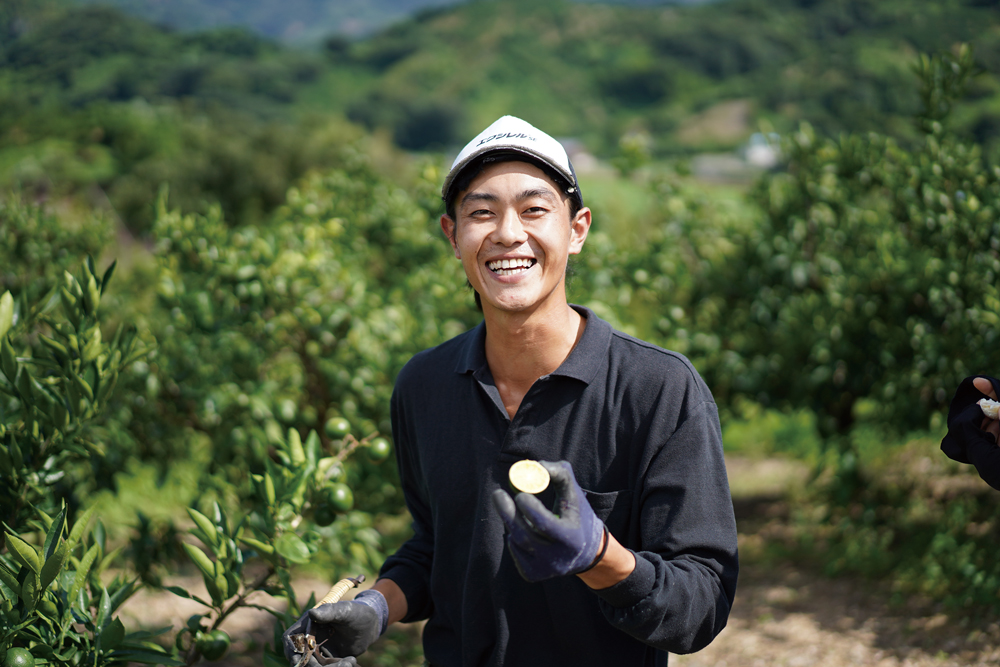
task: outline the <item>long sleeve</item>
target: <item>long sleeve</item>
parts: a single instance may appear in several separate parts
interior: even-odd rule
[[[603,614],[615,626],[646,644],[675,653],[689,653],[703,648],[725,627],[735,594],[738,566],[735,519],[726,475],[717,410],[713,401],[699,401],[656,453],[638,490],[641,544],[635,550],[636,568],[628,578],[612,587],[597,592]],[[653,427],[649,438],[665,437]]]
[[[391,399],[391,419],[399,473],[407,507],[413,519],[414,535],[385,561],[380,571],[380,577],[393,580],[402,590],[407,600],[408,610],[402,622],[411,622],[428,618],[434,608],[430,592],[430,576],[434,553],[434,540],[430,510],[426,501],[426,490],[418,475],[419,465],[407,416],[397,389]]]

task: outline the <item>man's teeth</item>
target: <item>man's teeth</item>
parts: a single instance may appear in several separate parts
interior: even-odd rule
[[[487,265],[490,270],[500,275],[511,275],[528,269],[535,264],[535,259],[524,258],[522,259],[507,259],[491,261]]]

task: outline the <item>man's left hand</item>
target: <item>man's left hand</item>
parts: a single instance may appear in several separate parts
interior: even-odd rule
[[[548,470],[556,496],[554,512],[549,511],[534,494],[520,493],[513,499],[506,491],[499,489],[494,492],[493,501],[507,528],[507,545],[522,576],[531,582],[583,572],[593,566],[604,545],[605,529],[603,522],[597,518],[573,474],[571,465],[567,461],[551,462],[538,462]]]

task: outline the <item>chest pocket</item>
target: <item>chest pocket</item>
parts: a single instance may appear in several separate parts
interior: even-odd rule
[[[623,544],[628,546],[628,531],[632,502],[632,491],[628,490],[600,493],[594,492],[584,489],[587,499],[598,518],[606,524],[610,533]]]

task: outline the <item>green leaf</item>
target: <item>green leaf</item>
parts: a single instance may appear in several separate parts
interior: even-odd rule
[[[39,508],[33,506],[32,508],[36,513],[47,531],[51,528],[54,519],[45,512]]]
[[[135,592],[138,587],[139,578],[137,578],[124,584],[117,589],[111,596],[111,610],[115,611]]]
[[[287,437],[287,444],[292,465],[296,466],[301,466],[306,462],[306,458],[301,437],[297,429],[290,427]]]
[[[101,632],[98,639],[98,644],[101,649],[108,650],[113,650],[120,646],[125,636],[125,628],[121,621],[117,618],[113,618]]]
[[[279,554],[292,563],[299,564],[308,563],[311,557],[308,547],[299,536],[294,533],[289,532],[281,535],[275,542],[275,548]]]
[[[98,606],[98,614],[95,623],[96,628],[103,630],[108,622],[110,621],[111,607],[111,601],[106,587],[102,587],[102,593],[99,605]]]
[[[320,437],[315,430],[310,430],[308,435],[304,444],[304,448],[308,464],[311,469],[315,469],[315,467],[322,454]]]
[[[212,606],[216,608],[221,607],[224,601],[224,598],[222,593],[217,586],[215,577],[206,575],[203,574],[203,580],[212,602]]]
[[[183,543],[182,546],[196,566],[201,572],[204,577],[209,577],[214,579],[215,575],[215,567],[213,562],[204,551],[197,547],[187,543]]]
[[[94,562],[101,551],[99,545],[95,544],[86,552],[77,569],[75,578],[69,596],[70,601],[76,600],[77,595],[83,588],[86,582]]]
[[[43,553],[47,563],[60,544],[63,531],[65,524],[67,511],[65,504],[55,520],[49,519],[47,528],[48,528],[43,547]],[[40,516],[46,517],[48,516],[39,511]]]
[[[290,571],[286,568],[278,568],[276,574],[284,589],[284,593],[289,602],[289,610],[294,609],[294,614],[297,616],[301,611],[298,607],[296,600],[295,592],[291,582],[291,578]],[[316,596],[312,595],[311,599],[314,602]]]
[[[119,556],[125,548],[124,544],[104,556],[98,565],[95,569],[95,573],[99,574],[103,573]]]
[[[70,647],[69,649],[63,652],[53,651],[53,656],[64,663],[75,664],[73,660],[77,655],[80,650],[76,647]]]
[[[224,572],[218,572],[214,579],[215,587],[218,592],[220,599],[220,601],[228,599],[231,595],[235,594],[235,591],[230,591],[227,579]],[[220,563],[217,560],[217,565]]]
[[[265,472],[263,481],[265,493],[265,497],[268,507],[273,507],[276,502],[276,494],[273,476],[269,472]]]
[[[101,280],[101,284],[100,289],[102,294],[106,289],[109,282],[113,274],[117,264],[117,260],[114,260],[104,273]]]
[[[65,564],[68,554],[67,546],[65,541],[59,540],[58,545],[52,554],[46,560],[40,574],[40,584],[42,589],[46,589],[61,571]]]
[[[244,536],[239,540],[262,555],[268,555],[273,554],[275,550],[273,546],[252,538]]]
[[[2,560],[0,560],[0,580],[12,593],[16,593],[19,589],[19,586],[16,575],[9,570],[7,564]]]
[[[20,590],[20,597],[29,611],[34,609],[37,603],[39,592],[39,578],[34,572],[27,572]]]
[[[18,363],[13,349],[6,336],[0,338],[0,368],[12,384],[15,383],[18,372]]]
[[[207,517],[198,511],[192,508],[187,508],[188,514],[208,539],[208,546],[218,547],[220,543],[218,530],[213,522]]]
[[[42,561],[40,556],[35,547],[29,544],[16,535],[7,532],[7,544],[11,551],[17,558],[21,564],[31,569],[36,575],[41,573],[42,568]]]
[[[218,501],[213,503],[213,520],[218,529],[224,535],[228,533],[228,521],[225,513]]]
[[[98,519],[94,527],[93,536],[97,544],[99,544],[102,549],[106,551],[107,548],[106,543],[106,531],[102,521]]]
[[[74,549],[80,540],[90,521],[95,512],[95,508],[91,507],[79,515],[67,539],[67,546],[70,551]]]
[[[125,638],[126,645],[139,642],[139,641],[153,638],[164,635],[172,630],[172,626],[164,626],[159,628],[155,628],[150,630],[140,630],[128,633]]]
[[[93,390],[89,383],[81,376],[75,373],[71,373],[71,378],[73,381],[76,388],[83,393],[89,402],[93,403],[94,399],[94,395]]]
[[[191,599],[191,594],[186,590],[180,587],[176,586],[165,586],[164,589],[180,597],[187,599]]]
[[[114,652],[114,656],[117,662],[132,662],[144,664],[159,665],[165,665],[169,667],[182,667],[186,663],[171,657],[165,652],[161,653],[150,650],[126,649],[121,649]],[[283,667],[288,667],[287,664]]]
[[[14,310],[14,302],[13,297],[10,291],[6,291],[0,298],[0,339],[6,338],[7,332],[12,328]]]

